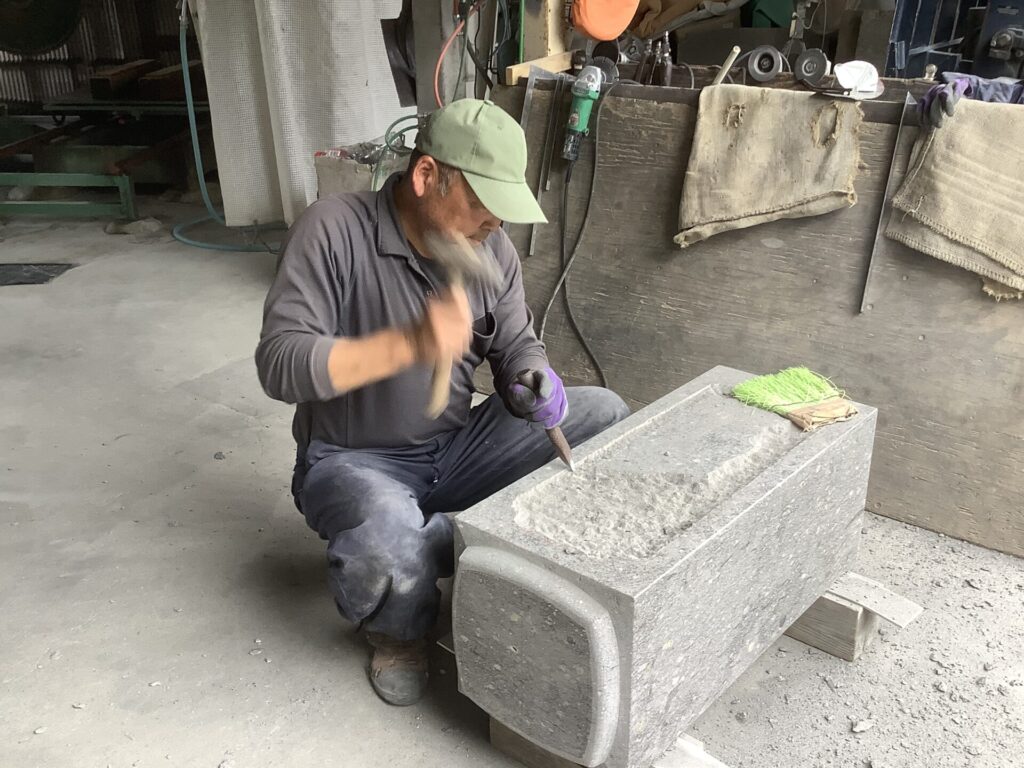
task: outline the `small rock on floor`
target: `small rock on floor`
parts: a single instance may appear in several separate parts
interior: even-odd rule
[[[113,221],[108,223],[104,228],[104,233],[111,234],[152,235],[161,233],[165,231],[164,225],[158,220],[152,217],[146,218],[128,222],[122,221]]]
[[[851,731],[854,733],[862,733],[872,728],[876,724],[871,720],[862,720],[855,723],[851,727]]]

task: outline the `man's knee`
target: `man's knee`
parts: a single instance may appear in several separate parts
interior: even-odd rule
[[[405,526],[417,526],[422,519],[414,493],[405,485],[374,469],[347,461],[340,454],[336,457],[329,457],[318,462],[306,475],[301,494],[301,509],[309,525],[324,538],[330,538],[341,531],[361,526],[372,518],[376,524],[391,522],[392,518],[404,518]]]
[[[598,431],[604,430],[624,419],[630,415],[630,409],[618,394],[608,389],[600,387],[575,387],[566,389],[570,405],[569,416],[575,415],[587,424]]]
[[[453,525],[442,513],[420,518],[421,524],[410,526],[406,516],[374,515],[356,528],[341,531],[332,537],[327,550],[330,587],[339,609],[346,618],[357,623],[373,615],[379,616],[377,630],[402,639],[412,639],[423,634],[436,613],[437,603],[436,579],[451,576],[454,568]]]

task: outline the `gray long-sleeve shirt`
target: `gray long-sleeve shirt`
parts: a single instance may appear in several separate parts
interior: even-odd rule
[[[473,389],[473,371],[485,359],[490,363],[497,391],[503,392],[518,372],[548,366],[544,348],[534,335],[532,315],[526,305],[518,256],[506,234],[499,229],[482,244],[483,256],[495,260],[503,279],[496,289],[470,280],[465,288],[474,319],[471,352],[454,366],[448,409],[435,421],[426,417],[432,369],[419,364],[393,377],[338,396],[329,379],[327,360],[333,342],[340,337],[361,337],[383,329],[407,326],[421,316],[427,299],[444,287],[438,266],[414,253],[401,229],[393,201],[398,175],[391,177],[381,191],[330,196],[311,205],[294,224],[285,241],[279,271],[266,299],[262,332],[255,358],[261,383],[268,396],[297,405],[293,428],[300,458],[312,440],[346,448],[386,448],[420,444],[440,434],[466,425]]]

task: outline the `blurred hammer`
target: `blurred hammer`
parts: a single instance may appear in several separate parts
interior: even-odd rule
[[[443,234],[431,231],[425,234],[425,243],[429,256],[445,270],[450,288],[462,288],[467,277],[475,277],[486,285],[499,285],[501,278],[496,264],[490,259],[482,258],[463,235],[456,233]],[[445,360],[438,359],[435,363],[431,384],[430,396],[427,413],[430,418],[436,419],[443,413],[448,404],[453,360],[449,359]]]
[[[443,234],[430,230],[424,237],[429,256],[445,269],[450,287],[464,287],[465,277],[475,277],[486,285],[500,285],[501,276],[496,264],[492,260],[481,257],[464,236],[458,233]],[[432,419],[438,418],[447,406],[450,394],[450,384],[453,359],[435,361],[427,414]],[[574,472],[574,466],[569,445],[560,427],[545,430],[558,456]],[[532,388],[532,382],[525,381],[525,373],[519,376],[520,383]]]

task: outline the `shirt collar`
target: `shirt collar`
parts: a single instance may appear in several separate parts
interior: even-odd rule
[[[378,253],[382,255],[403,256],[415,264],[415,257],[408,241],[402,229],[394,199],[395,186],[402,176],[399,172],[389,177],[381,189],[377,192],[376,203],[377,213],[376,244]]]

